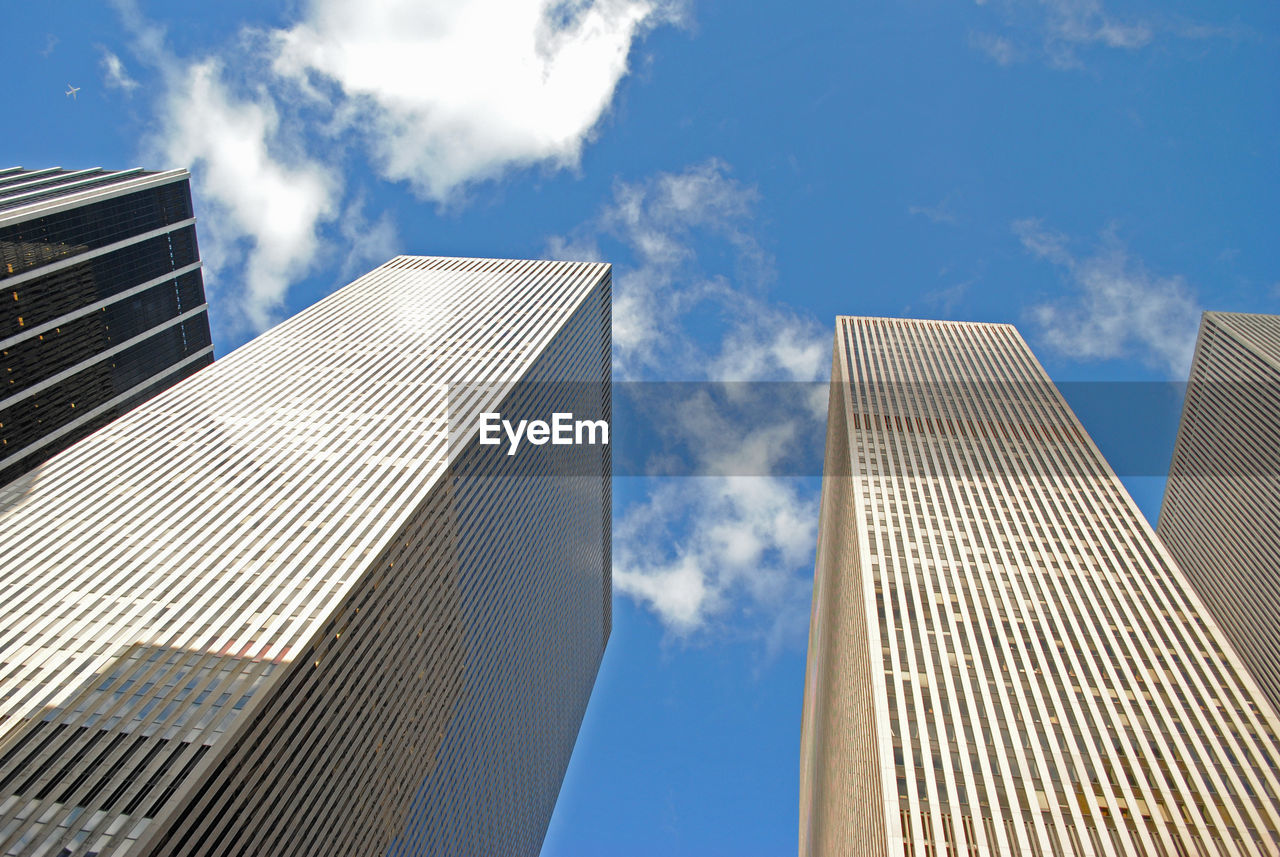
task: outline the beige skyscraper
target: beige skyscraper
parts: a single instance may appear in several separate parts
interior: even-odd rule
[[[1277,853],[1280,848],[1280,720],[1014,327],[1004,325],[843,317],[837,320],[820,525],[802,725],[799,850],[802,855],[1148,855],[1163,857]]]
[[[544,420],[559,410],[609,419],[610,268],[596,263],[397,257],[113,422],[0,492],[0,855],[537,855],[610,630],[610,456],[603,443],[539,447],[508,457],[502,447],[477,443],[480,413]]]
[[[1203,316],[1157,533],[1237,648],[1243,660],[1275,706],[1280,708],[1280,316],[1206,311]]]

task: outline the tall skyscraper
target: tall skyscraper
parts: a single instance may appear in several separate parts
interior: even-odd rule
[[[1006,325],[843,317],[837,320],[820,525],[802,726],[799,848],[801,855],[1157,855],[1161,857],[1275,853],[1280,846],[1280,721],[1224,636],[1016,330]]]
[[[1280,316],[1207,312],[1203,316],[1157,533],[1225,631],[1272,703],[1280,709],[1280,349]]]
[[[478,441],[479,414],[546,420],[559,411],[609,418],[611,269],[605,264],[398,257],[125,415],[44,465],[39,480],[0,499],[0,854],[256,855],[537,854],[610,630],[610,458],[608,445],[527,446],[514,456]]]
[[[21,475],[124,412],[213,361],[187,171],[163,172],[0,168],[0,362],[0,485]]]

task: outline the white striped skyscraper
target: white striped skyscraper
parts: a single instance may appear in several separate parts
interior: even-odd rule
[[[129,413],[8,487],[0,506],[0,854],[268,855],[537,854],[610,629],[610,462],[608,446],[542,447],[514,457],[476,442],[475,416],[491,410],[545,419],[554,411],[588,408],[609,417],[610,269],[605,264],[398,257]]]
[[[1274,705],[1280,708],[1280,316],[1206,311],[1203,316],[1157,533],[1238,649],[1241,656]]]
[[[1227,640],[1015,329],[1007,325],[842,317],[837,320],[820,525],[802,725],[799,848],[801,855],[1149,855],[1161,857],[1276,853],[1280,846],[1280,721]]]

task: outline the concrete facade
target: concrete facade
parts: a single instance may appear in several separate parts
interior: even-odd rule
[[[1241,661],[1016,330],[1008,325],[843,317],[837,320],[819,539],[802,723],[799,851],[800,855],[1153,855],[1275,854],[1280,847],[1280,720]]]

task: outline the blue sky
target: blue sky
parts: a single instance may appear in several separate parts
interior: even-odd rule
[[[1200,309],[1279,313],[1280,7],[1271,2],[1211,3],[1013,0],[863,4],[639,0],[320,0],[279,4],[5,4],[5,42],[2,165],[191,167],[218,355],[396,253],[514,257],[591,256],[615,263],[615,375],[625,380],[824,380],[836,313],[1015,322],[1055,380],[1075,385],[1183,378]],[[615,629],[544,850],[545,855],[778,854],[795,850],[798,741],[818,481],[812,477],[623,478],[616,481]],[[1100,438],[1170,449],[1177,407],[1142,412],[1094,403],[1081,416]],[[741,456],[766,465],[788,441],[776,408],[729,440],[708,444],[705,472],[742,472]],[[1162,482],[1151,467],[1127,480],[1148,517],[1157,514]]]

